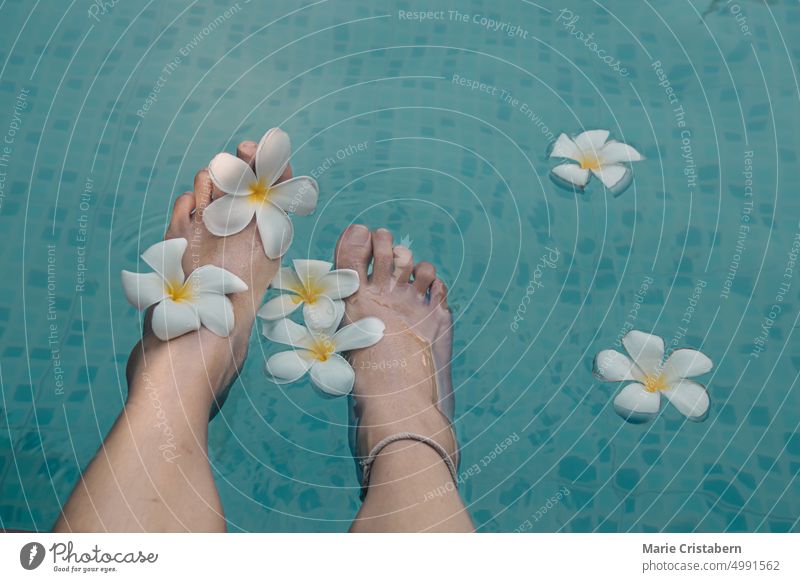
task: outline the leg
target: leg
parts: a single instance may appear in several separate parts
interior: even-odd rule
[[[190,242],[183,264],[186,274],[203,264],[214,264],[234,272],[248,284],[249,291],[231,296],[236,327],[228,338],[218,337],[205,328],[166,342],[158,341],[146,325],[142,340],[134,347],[127,366],[128,396],[125,407],[65,505],[54,531],[225,531],[225,521],[209,463],[207,451],[208,420],[222,403],[245,358],[256,310],[268,285],[278,268],[278,262],[266,258],[254,222],[239,234],[225,238],[214,237],[203,227],[202,212],[211,201],[212,187],[207,171],[203,170],[195,177],[195,191],[178,197],[166,238],[184,237]],[[255,153],[256,143],[246,142],[239,146],[238,156],[250,161]],[[288,168],[284,179],[291,176]]]
[[[371,234],[365,226],[355,225],[344,231],[336,250],[336,266],[358,270],[362,283],[360,290],[346,301],[346,318],[353,321],[366,316],[380,317],[386,325],[385,338],[373,347],[351,353],[351,359],[357,375],[354,392],[356,414],[359,418],[357,441],[359,455],[365,455],[384,438],[404,432],[413,432],[436,441],[455,460],[457,456],[457,445],[450,424],[453,403],[450,370],[452,343],[452,319],[447,304],[446,290],[430,263],[414,264],[411,252],[403,247],[394,247],[390,232],[381,228]],[[443,458],[428,444],[403,439],[390,444],[379,453],[373,464],[366,498],[351,528],[353,532],[389,531],[472,531],[474,527]],[[367,278],[367,269],[371,260],[373,264],[372,274]]]

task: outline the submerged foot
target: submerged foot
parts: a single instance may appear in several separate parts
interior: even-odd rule
[[[233,305],[235,326],[228,337],[219,337],[205,327],[163,343],[153,334],[147,317],[142,340],[132,351],[128,364],[128,381],[131,391],[141,384],[140,377],[148,372],[149,364],[167,355],[173,375],[177,381],[191,369],[201,369],[205,382],[197,382],[197,399],[209,402],[214,413],[221,405],[228,389],[238,374],[245,359],[255,315],[268,285],[278,268],[280,262],[266,258],[254,220],[238,234],[222,238],[212,235],[203,224],[202,215],[212,200],[225,195],[214,188],[207,169],[203,169],[195,175],[194,192],[187,192],[176,199],[165,239],[184,238],[189,242],[183,258],[183,268],[186,276],[199,267],[210,264],[226,269],[241,278],[248,286],[248,291],[229,295]],[[237,149],[237,156],[252,164],[257,146],[256,142],[242,142]],[[280,181],[291,178],[291,169],[287,168]],[[193,395],[181,393],[181,397],[189,398]]]
[[[434,266],[426,262],[414,263],[411,251],[403,246],[393,246],[392,234],[386,228],[371,232],[363,225],[353,225],[344,231],[337,245],[335,257],[337,267],[357,270],[362,283],[357,293],[346,299],[346,319],[351,322],[371,315],[380,319],[386,324],[384,338],[374,346],[353,352],[350,356],[356,375],[354,390],[355,412],[358,418],[357,449],[359,456],[364,456],[383,439],[404,432],[416,433],[435,441],[445,449],[453,462],[457,464],[457,444],[452,430],[453,402],[450,363],[452,352],[452,318],[447,303],[447,291],[442,281],[437,278]],[[367,274],[371,262],[373,272]]]

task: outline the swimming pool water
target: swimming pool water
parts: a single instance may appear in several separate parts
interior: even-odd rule
[[[137,339],[139,318],[122,296],[119,270],[136,266],[139,253],[162,236],[171,205],[214,154],[279,124],[293,137],[293,167],[318,178],[322,196],[315,216],[295,219],[295,244],[285,259],[330,257],[338,233],[352,221],[387,227],[410,242],[416,258],[434,262],[450,288],[456,323],[454,368],[465,502],[480,531],[797,531],[800,512],[800,434],[797,243],[800,230],[800,201],[795,190],[800,144],[797,73],[800,8],[796,3],[621,0],[420,2],[187,0],[48,3],[5,0],[0,6],[0,230],[3,234],[0,321],[0,528],[47,529],[122,406],[126,355]],[[263,355],[275,350],[254,333],[248,362],[221,414],[211,423],[210,455],[231,531],[345,531],[358,507],[358,486],[347,443],[347,402],[320,399],[306,382],[277,387],[263,377]],[[712,405],[706,422],[691,423],[669,405],[649,424],[627,425],[610,405],[619,387],[592,378],[592,358],[632,327],[662,335],[669,345],[702,349],[716,364],[705,378]],[[615,198],[594,181],[578,196],[551,183],[546,149],[559,133],[604,128],[644,153],[630,188]]]

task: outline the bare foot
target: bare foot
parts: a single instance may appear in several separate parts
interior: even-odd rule
[[[435,440],[449,453],[452,460],[457,464],[457,445],[451,426],[453,403],[450,363],[452,351],[452,319],[447,303],[447,291],[442,281],[437,278],[434,266],[426,262],[414,264],[411,250],[401,246],[394,247],[391,233],[384,228],[371,232],[364,225],[352,225],[345,230],[338,242],[335,257],[337,267],[357,270],[362,283],[357,293],[346,299],[346,320],[353,321],[369,316],[379,317],[386,325],[384,338],[374,346],[351,353],[350,357],[356,373],[354,391],[355,413],[359,420],[357,446],[358,456],[365,456],[381,439],[403,432],[413,432]],[[367,277],[367,271],[372,261],[372,273]]]
[[[240,233],[223,238],[212,235],[206,228],[202,220],[202,213],[212,200],[225,195],[214,188],[207,169],[202,169],[194,178],[194,192],[186,192],[176,200],[165,239],[184,238],[189,242],[183,258],[183,267],[186,275],[201,266],[211,264],[224,268],[240,277],[248,286],[248,291],[230,296],[234,309],[235,328],[228,337],[219,337],[205,327],[163,343],[150,330],[151,311],[146,318],[143,338],[132,351],[127,368],[128,382],[131,391],[142,385],[141,378],[153,361],[168,357],[172,374],[176,379],[186,373],[187,364],[194,367],[198,360],[202,362],[206,381],[197,383],[199,393],[195,395],[181,394],[182,400],[195,396],[203,402],[208,401],[213,414],[223,402],[228,389],[237,376],[246,356],[255,315],[268,285],[279,267],[279,262],[266,257],[254,220]],[[257,146],[256,142],[248,141],[239,145],[236,155],[252,164]],[[280,181],[291,178],[291,168],[287,167]]]
[[[201,215],[211,202],[213,191],[208,172],[204,170],[195,175],[194,192],[187,192],[176,200],[166,238],[185,238],[188,244],[182,260],[185,275],[204,265],[213,264],[233,272],[249,286],[246,292],[231,294],[235,325],[228,337],[219,337],[205,327],[167,341],[159,341],[150,328],[151,310],[146,319],[142,340],[133,348],[127,367],[128,397],[124,408],[95,457],[79,481],[55,526],[55,531],[225,531],[226,522],[208,458],[208,419],[218,408],[245,358],[257,307],[279,264],[266,258],[254,221],[240,233],[224,238],[213,236],[204,226]],[[238,147],[238,156],[250,161],[255,154],[256,143],[246,142]]]

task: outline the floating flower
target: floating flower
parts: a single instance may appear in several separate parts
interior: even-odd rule
[[[597,354],[594,364],[594,374],[599,380],[615,382],[631,380],[636,382],[625,386],[614,399],[614,407],[619,415],[632,422],[644,422],[659,411],[662,393],[687,419],[695,421],[704,420],[709,408],[709,396],[703,384],[686,379],[709,372],[713,366],[712,361],[700,351],[689,349],[675,349],[664,362],[665,352],[663,338],[633,329],[622,338],[622,342],[630,357],[613,350],[604,350]]]
[[[234,316],[232,304],[227,294],[245,291],[249,288],[241,279],[229,271],[213,265],[205,265],[195,269],[186,279],[182,265],[182,259],[188,243],[183,237],[160,242],[150,247],[140,256],[156,272],[150,273],[135,273],[122,270],[122,285],[128,301],[139,310],[144,310],[155,304],[151,328],[160,340],[169,340],[189,332],[197,330],[203,325],[218,336],[227,337],[234,327]]]
[[[323,330],[312,325],[305,327],[289,319],[265,322],[263,326],[263,335],[269,340],[291,346],[296,349],[275,354],[268,359],[266,366],[268,372],[276,382],[285,383],[296,381],[309,372],[312,383],[325,393],[332,396],[344,396],[352,390],[355,377],[354,369],[340,354],[341,352],[369,347],[377,343],[383,337],[384,325],[380,318],[368,317],[355,322],[336,331],[344,315],[344,305],[340,302],[336,305],[336,315],[332,324]]]
[[[255,154],[255,171],[242,159],[227,153],[220,153],[212,159],[209,165],[209,174],[216,187],[227,194],[212,202],[203,213],[203,220],[210,233],[219,236],[229,236],[242,231],[255,216],[266,256],[273,259],[279,258],[289,249],[293,236],[293,227],[287,212],[304,216],[314,211],[318,197],[318,186],[313,178],[306,176],[297,177],[275,184],[288,165],[291,153],[291,143],[288,134],[278,128],[272,128],[262,138]]]
[[[281,268],[270,287],[291,292],[271,299],[258,311],[258,315],[265,320],[272,321],[286,317],[302,305],[305,322],[313,322],[314,328],[325,329],[332,325],[340,307],[341,299],[348,297],[357,291],[359,286],[359,277],[356,271],[348,269],[332,270],[332,263],[318,260],[293,260],[294,269],[287,267]]]
[[[630,178],[630,169],[620,162],[637,162],[645,159],[639,152],[629,145],[613,140],[608,140],[609,130],[591,130],[582,133],[573,140],[563,133],[557,139],[550,154],[550,158],[564,158],[572,160],[578,163],[564,163],[554,167],[551,172],[559,180],[579,189],[583,189],[589,181],[590,174],[594,174],[609,190],[617,190],[626,186]]]

